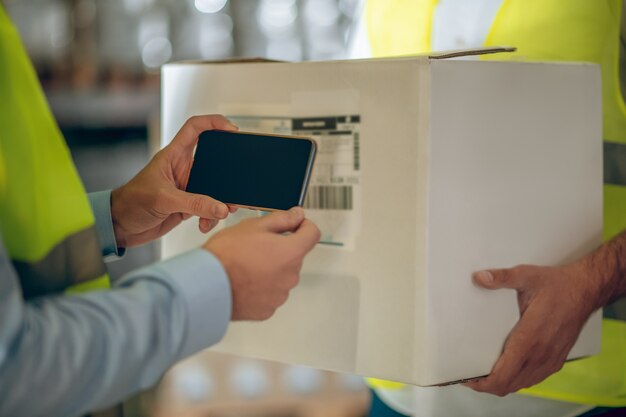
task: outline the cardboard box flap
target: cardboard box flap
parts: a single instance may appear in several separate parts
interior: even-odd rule
[[[230,64],[253,63],[284,63],[288,61],[275,60],[261,57],[233,57],[219,60],[185,60],[173,62],[165,65],[174,64]]]
[[[460,50],[456,50],[437,52],[432,52],[427,55],[429,59],[448,59],[462,57],[472,56],[483,55],[507,52],[513,52],[517,50],[517,47],[503,46],[496,46],[492,47],[486,47],[470,49]]]
[[[385,57],[390,59],[422,57],[429,59],[449,59],[463,57],[483,55],[507,52],[514,52],[518,48],[506,46],[494,46],[492,47],[486,47],[458,50],[452,50],[436,52],[430,52],[426,54],[421,54],[404,56],[390,57]],[[260,57],[234,57],[218,60],[185,60],[171,63],[166,65],[175,64],[234,64],[257,63],[286,63],[287,61],[276,60]]]

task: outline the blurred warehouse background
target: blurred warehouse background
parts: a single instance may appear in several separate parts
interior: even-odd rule
[[[12,18],[33,61],[53,111],[67,140],[88,192],[117,187],[129,179],[145,165],[158,142],[159,130],[159,67],[166,62],[190,59],[216,60],[234,57],[262,57],[290,61],[339,59],[347,56],[349,41],[361,8],[361,0],[0,0]],[[132,416],[307,416],[364,416],[367,412],[370,397],[360,377],[214,354],[204,352],[171,369],[158,387],[142,396],[128,410]],[[158,258],[157,244],[130,250],[124,260],[108,265],[113,278]]]
[[[47,87],[92,88],[118,88],[126,84],[136,85],[148,79],[163,64],[172,60],[195,59],[220,59],[236,56],[260,56],[274,59],[298,61],[340,58],[344,56],[351,27],[359,9],[359,0],[106,0],[9,0],[4,3],[22,34],[24,42]]]

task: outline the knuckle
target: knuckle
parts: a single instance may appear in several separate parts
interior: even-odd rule
[[[287,230],[291,228],[292,220],[291,222],[291,217],[287,216],[282,216],[276,221],[279,223],[279,227],[283,230]]]
[[[537,383],[538,382],[532,381],[527,381],[519,386],[516,390],[516,392],[522,389],[530,388],[531,387]]]
[[[489,391],[493,394],[499,397],[504,397],[511,393],[512,391],[510,387],[506,385],[502,386],[495,386]]]
[[[316,242],[320,240],[321,238],[321,232],[319,228],[314,224],[312,222],[313,226],[313,237]]]
[[[511,270],[503,270],[500,275],[499,273],[499,278],[498,280],[502,283],[507,283],[507,284],[514,280],[516,276],[515,272]]]
[[[160,188],[156,190],[156,191],[152,196],[152,206],[158,209],[169,203],[171,199],[170,194],[165,188]]]
[[[167,154],[167,148],[162,148],[156,152],[152,158],[152,159],[156,161],[166,158]]]
[[[566,354],[565,357],[561,358],[561,360],[556,364],[555,368],[555,372],[561,371],[560,370],[564,367],[566,359]]]
[[[193,120],[195,116],[191,116],[184,122],[179,132],[181,133],[188,130],[192,129],[194,123]]]
[[[533,273],[535,268],[535,266],[527,264],[521,264],[516,266],[516,267],[512,269],[512,273],[522,276],[526,276]]]
[[[303,266],[304,259],[302,258],[304,257],[299,257],[295,265],[296,274],[299,275],[300,272]]]
[[[293,274],[290,274],[281,279],[280,285],[280,289],[289,290],[293,288],[297,285],[298,281],[298,277]]]
[[[167,189],[162,187],[157,189],[155,194],[154,195],[156,199],[160,200],[164,200],[169,199],[170,195]]]
[[[553,364],[549,369],[547,375],[544,376],[547,377],[559,371],[563,368],[564,364],[563,362],[558,362],[560,363]]]
[[[293,274],[290,279],[289,283],[289,287],[290,289],[294,288],[299,284],[300,278],[299,274]]]
[[[190,132],[194,132],[192,133],[197,134],[199,133],[199,128],[201,124],[202,116],[198,115],[194,115],[189,118],[185,123],[186,128],[188,128]]]
[[[290,275],[283,277],[280,281],[279,289],[283,290],[287,290],[287,291],[293,288],[294,287],[293,278],[291,275]]]
[[[511,269],[504,269],[499,271],[498,273],[494,274],[494,277],[495,281],[505,284],[510,282],[511,281],[515,278],[517,273],[515,268]]]
[[[471,387],[474,391],[481,392],[488,392],[487,388],[484,381],[476,381],[478,382],[471,386]]]
[[[271,318],[274,314],[276,309],[274,308],[266,308],[262,310],[259,315],[260,320],[267,320]]]
[[[195,213],[201,213],[205,207],[204,200],[204,198],[200,196],[195,196],[190,199],[190,209]]]
[[[276,300],[276,308],[277,308],[285,304],[287,301],[289,297],[289,293],[288,291],[284,291],[284,292],[279,293]]]

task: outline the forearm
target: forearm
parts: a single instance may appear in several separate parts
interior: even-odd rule
[[[595,309],[600,308],[609,304],[621,297],[626,296],[626,232],[622,232],[621,234],[604,244],[587,256],[576,263],[579,267],[585,271],[585,275],[591,284],[590,295],[593,296]]]
[[[134,272],[118,281],[115,289],[75,296],[44,297],[26,305],[21,298],[17,278],[3,252],[0,267],[0,352],[4,351],[4,358],[0,354],[0,415],[23,416],[74,416],[112,404],[156,382],[163,372],[176,361],[220,340],[231,316],[230,287],[221,266],[208,252],[198,250],[176,259]],[[187,269],[185,276],[174,276],[179,269]],[[204,264],[198,261],[198,257],[206,257]],[[197,267],[190,266],[192,260]]]

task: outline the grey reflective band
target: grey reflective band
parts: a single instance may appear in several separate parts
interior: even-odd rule
[[[626,186],[626,144],[605,141],[603,144],[604,170],[604,183],[613,185]],[[620,299],[609,305],[604,307],[603,313],[603,317],[621,320],[626,320],[626,299]]]
[[[607,142],[605,141],[603,146],[604,158],[604,183],[613,185],[626,186],[626,144],[621,143]]]
[[[626,321],[626,298],[621,298],[611,304],[604,307],[603,312],[603,317],[613,319],[619,320]]]
[[[26,299],[46,294],[62,291],[75,284],[98,278],[106,273],[106,268],[103,262],[96,232],[95,226],[91,226],[68,237],[58,244],[42,259],[36,262],[26,262],[18,260],[12,260],[18,274],[22,287],[23,295]]]

